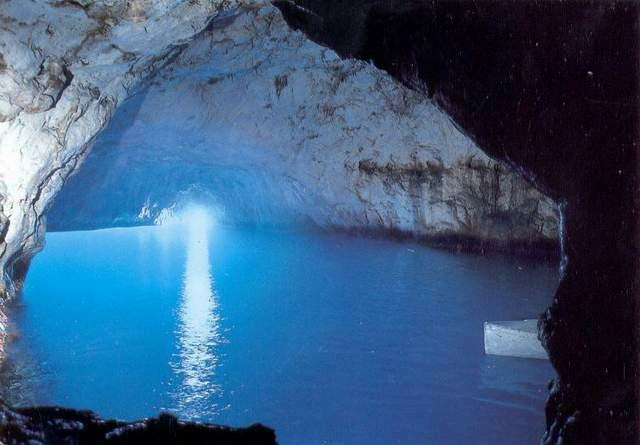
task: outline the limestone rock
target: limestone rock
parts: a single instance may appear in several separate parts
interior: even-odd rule
[[[311,221],[320,227],[399,232],[434,239],[470,239],[502,244],[552,242],[557,238],[556,205],[537,191],[507,164],[490,159],[423,95],[401,85],[384,72],[365,62],[340,59],[336,53],[312,42],[299,32],[292,31],[274,6],[240,9],[198,36],[171,64],[157,74],[144,90],[124,104],[78,174],[72,178],[52,209],[49,222],[57,229],[150,223],[179,206],[181,200],[197,197],[223,209],[223,217],[232,222],[281,224]]]

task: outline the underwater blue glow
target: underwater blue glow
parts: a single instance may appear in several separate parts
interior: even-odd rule
[[[237,425],[261,422],[274,427],[282,444],[536,444],[544,428],[543,406],[552,369],[546,361],[484,356],[482,321],[536,317],[549,301],[557,281],[557,266],[507,258],[454,254],[411,243],[317,234],[241,229],[208,224],[206,215],[196,213],[186,223],[166,226],[47,234],[47,246],[32,264],[21,301],[13,309],[17,339],[11,343],[7,362],[20,381],[22,403],[58,404],[96,410],[100,415],[131,419],[157,414],[162,408],[187,418]]]

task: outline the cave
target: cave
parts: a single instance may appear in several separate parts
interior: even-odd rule
[[[0,10],[0,165],[1,368],[0,438],[12,443],[147,443],[168,433],[181,442],[238,443],[508,443],[582,444],[637,443],[636,220],[638,6],[632,4],[498,3],[338,0],[170,2],[41,1],[30,4],[7,0]],[[499,335],[497,349],[486,336]]]

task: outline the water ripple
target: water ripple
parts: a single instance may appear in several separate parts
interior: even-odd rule
[[[214,285],[209,255],[209,243],[210,223],[205,212],[195,209],[184,219],[187,232],[186,257],[186,265],[183,280],[183,287],[179,311],[179,322],[177,330],[177,351],[170,365],[177,380],[177,386],[171,396],[175,403],[175,410],[182,416],[193,419],[214,416],[219,408],[215,400],[221,396],[222,390],[215,377],[219,361],[216,348],[222,341],[218,300]]]

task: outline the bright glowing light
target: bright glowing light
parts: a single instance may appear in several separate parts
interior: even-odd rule
[[[178,203],[168,208],[162,209],[154,221],[156,225],[165,226],[171,226],[180,225],[189,227],[204,227],[210,229],[216,221],[221,220],[224,214],[222,209],[217,207],[210,207],[195,203]]]
[[[198,205],[189,205],[181,214],[179,218],[182,223],[186,225],[190,238],[192,234],[202,232],[208,232],[211,228],[213,221],[212,212],[206,207]]]
[[[187,254],[182,297],[179,314],[178,342],[179,350],[177,356],[178,360],[173,365],[174,372],[180,377],[180,383],[175,394],[179,412],[187,417],[196,418],[203,413],[211,414],[215,407],[210,405],[210,398],[221,391],[219,385],[213,383],[218,360],[215,349],[221,341],[217,296],[214,289],[213,277],[210,272],[209,243],[209,235],[213,222],[210,212],[204,207],[195,206],[187,209],[180,218],[187,231]]]

